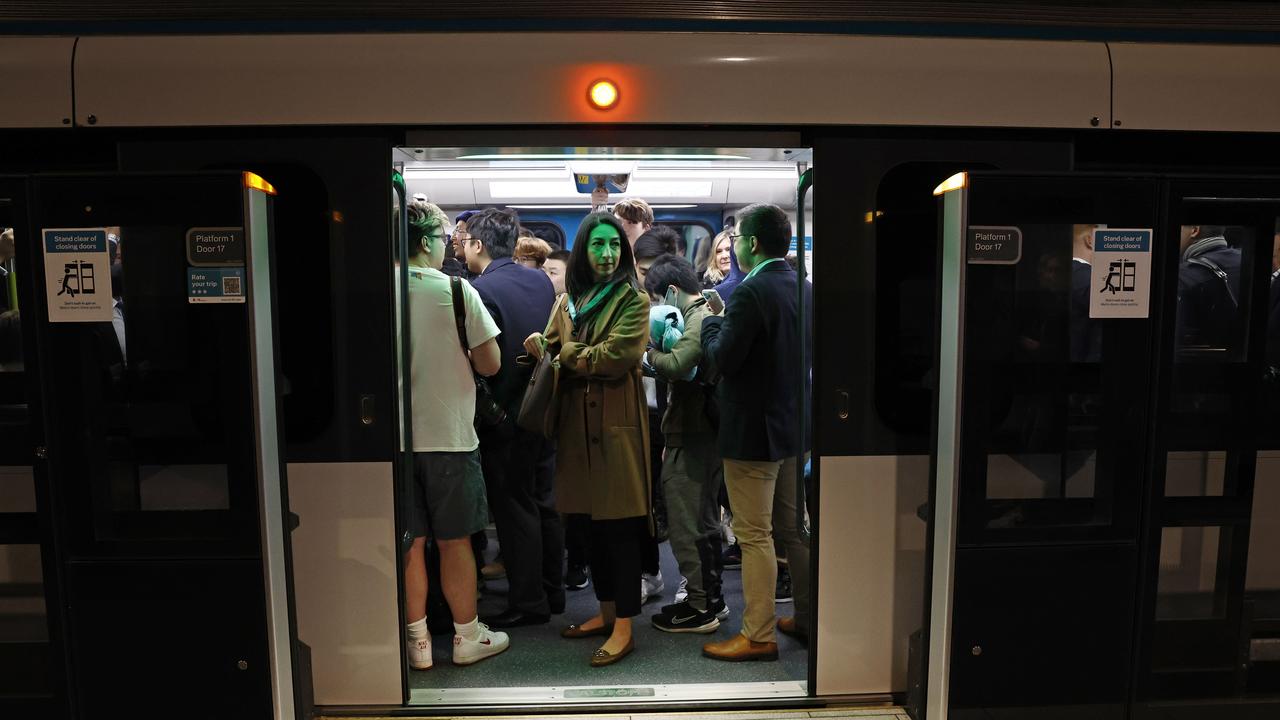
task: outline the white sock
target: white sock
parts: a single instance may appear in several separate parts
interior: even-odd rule
[[[416,640],[429,638],[429,634],[425,616],[416,622],[409,623],[406,625],[409,639]]]
[[[456,635],[468,640],[478,641],[480,634],[480,629],[477,615],[477,617],[467,623],[460,624],[455,622],[453,623]]]

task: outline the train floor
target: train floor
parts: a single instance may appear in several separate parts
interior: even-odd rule
[[[545,688],[559,699],[566,687],[615,687],[632,691],[631,700],[665,696],[663,691],[652,692],[654,687],[686,686],[688,692],[703,684],[716,696],[726,697],[734,694],[732,684],[755,688],[748,696],[803,694],[807,675],[807,649],[794,639],[778,633],[779,659],[775,662],[726,663],[701,656],[702,644],[729,638],[741,628],[742,590],[740,570],[725,571],[724,592],[732,615],[712,634],[671,634],[653,628],[650,618],[673,600],[681,577],[667,542],[660,545],[660,564],[665,586],[660,598],[650,598],[635,621],[635,652],[617,664],[601,668],[590,668],[588,659],[603,639],[565,640],[558,633],[568,624],[587,620],[599,609],[591,587],[567,593],[566,611],[547,624],[508,629],[512,645],[506,652],[471,666],[454,666],[449,660],[450,647],[443,636],[435,638],[433,669],[410,672],[411,703],[435,703],[466,700],[465,690],[487,690],[486,694],[519,688]],[[480,598],[480,615],[495,614],[505,609],[506,580],[490,580]],[[779,615],[791,615],[792,603],[778,603]]]

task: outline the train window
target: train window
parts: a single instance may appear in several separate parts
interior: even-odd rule
[[[548,221],[523,221],[521,225],[535,236],[551,245],[553,250],[558,249],[562,249],[566,247],[566,241],[564,231],[558,224]]]
[[[655,224],[668,226],[677,231],[685,244],[682,255],[692,262],[698,257],[698,252],[702,245],[714,237],[715,231],[707,223],[699,221],[675,221],[658,219]],[[704,271],[706,266],[696,269],[700,272]]]
[[[875,251],[875,408],[883,424],[910,439],[911,446],[923,451],[928,448],[931,421],[936,292],[935,287],[938,224],[936,199],[931,192],[938,182],[960,171],[991,167],[982,163],[917,162],[898,165],[884,175],[877,190],[874,223]]]
[[[312,168],[298,164],[254,162],[251,169],[283,191],[273,198],[273,216],[278,288],[276,295],[280,360],[283,379],[281,389],[285,435],[292,456],[295,446],[308,444],[332,429],[335,402],[334,391],[339,386],[332,353],[326,350],[334,346],[334,310],[325,300],[341,294],[334,284],[346,282],[340,261],[345,251],[339,238],[344,226],[342,213],[332,211],[332,200],[324,179]],[[203,169],[245,170],[244,162],[207,164]]]

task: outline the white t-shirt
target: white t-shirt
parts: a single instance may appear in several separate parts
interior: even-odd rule
[[[469,361],[461,351],[455,325],[449,276],[435,269],[410,267],[408,272],[409,298],[412,407],[413,420],[412,439],[414,452],[466,452],[476,449],[479,443],[473,424],[475,408],[475,386]],[[463,279],[461,286],[466,314],[465,328],[470,347],[474,348],[496,337],[500,331],[474,288]]]

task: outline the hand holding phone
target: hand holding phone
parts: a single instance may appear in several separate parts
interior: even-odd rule
[[[716,315],[720,315],[724,309],[724,303],[717,291],[713,289],[702,290],[702,296],[707,302],[709,310]]]

